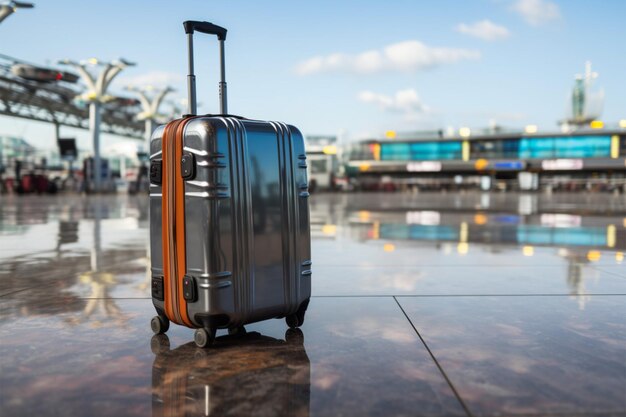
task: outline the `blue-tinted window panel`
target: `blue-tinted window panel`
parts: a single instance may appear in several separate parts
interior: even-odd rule
[[[381,144],[381,160],[410,160],[410,148],[408,143],[390,143],[388,144]]]
[[[548,228],[540,226],[519,226],[517,233],[518,242],[521,244],[546,245],[579,246],[595,246],[602,247],[607,245],[605,229],[580,227],[581,228]]]
[[[416,142],[414,143],[389,143],[381,144],[381,160],[446,160],[461,159],[462,155],[462,147],[461,142]]]
[[[395,224],[380,224],[380,238],[385,239],[396,239],[422,241],[457,241],[459,238],[458,229],[451,226],[438,226]]]
[[[610,136],[602,136],[590,135],[588,136],[558,137],[544,138],[538,137],[524,138],[520,139],[519,152],[519,158],[580,158],[603,157],[610,157],[610,152],[611,140]]]

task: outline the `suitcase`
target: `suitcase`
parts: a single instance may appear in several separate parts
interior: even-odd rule
[[[245,416],[308,416],[310,407],[311,365],[304,346],[304,341],[300,329],[288,329],[284,341],[255,332],[239,335],[217,336],[213,349],[198,349],[191,341],[170,351],[167,335],[152,336],[151,349],[155,355],[152,367],[152,417],[181,416],[224,416],[228,415]]]
[[[156,335],[167,332],[170,322],[196,329],[194,340],[200,348],[212,344],[217,329],[236,330],[246,324],[272,318],[286,318],[287,325],[292,328],[302,325],[311,294],[311,270],[307,167],[303,137],[297,128],[283,123],[253,120],[227,114],[224,54],[225,29],[207,22],[187,21],[183,25],[188,38],[189,58],[188,90],[189,96],[189,114],[157,128],[152,135],[150,146],[150,214],[152,300],[158,315],[151,320],[151,328]],[[221,79],[219,87],[221,114],[197,116],[193,54],[193,37],[194,31],[218,36],[220,47]]]

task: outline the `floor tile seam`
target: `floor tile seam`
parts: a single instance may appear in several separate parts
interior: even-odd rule
[[[560,268],[564,265],[544,264],[535,264],[531,265],[523,264],[509,264],[487,265],[481,263],[479,264],[449,265],[433,264],[409,265],[386,264],[368,265],[348,264],[334,265],[316,265],[316,268],[382,268],[403,269],[426,268],[455,268],[453,269],[471,267],[494,268],[539,268]]]
[[[57,283],[50,283],[50,284],[42,286],[36,286],[28,287],[24,288],[0,295],[0,299],[1,299],[5,297],[20,293],[25,291],[32,290],[38,288],[47,288],[56,284]]]
[[[540,293],[532,294],[534,293],[513,294],[498,293],[494,294],[436,294],[432,295],[428,294],[413,295],[409,294],[402,294],[394,295],[394,297],[568,297],[591,296],[626,296],[626,293],[593,293],[575,294],[557,293],[553,294],[547,293]]]
[[[151,300],[151,297],[84,297],[76,296],[75,299],[82,300],[126,300],[124,299],[131,300]],[[9,294],[0,296],[0,302],[10,300],[9,296],[14,294],[18,294],[32,288],[29,288],[24,290],[20,290]],[[72,294],[67,294],[70,296]],[[40,288],[42,287],[37,287]]]
[[[421,335],[412,321],[396,297],[392,297],[401,311],[411,326],[426,350],[437,367],[450,388],[459,402],[461,406],[465,412],[469,417],[473,417],[473,415],[455,387],[450,379],[422,336]]]
[[[603,269],[605,268],[600,266],[601,267],[592,266],[593,269],[599,272],[602,272],[610,275],[613,277],[618,277],[622,279],[626,279],[626,277],[625,275],[621,275],[613,271],[607,269]]]
[[[77,299],[84,300],[151,300],[151,297],[77,297]]]
[[[598,297],[601,296],[626,296],[626,293],[596,293],[574,294],[534,294],[530,293],[522,294],[501,294],[496,294],[381,294],[377,295],[339,294],[334,295],[330,294],[312,295],[311,298],[372,298],[395,297],[426,298],[465,297],[567,297],[590,296]]]
[[[596,416],[600,417],[611,416],[609,417],[622,416],[626,416],[626,408],[621,410],[608,410],[600,411],[596,410],[590,411],[585,412],[585,411],[570,413],[563,411],[564,412],[548,413],[543,413],[519,414],[513,414],[513,416],[518,417],[585,417],[587,416],[592,417]],[[487,417],[492,416],[495,414],[485,413],[476,415],[473,417]]]

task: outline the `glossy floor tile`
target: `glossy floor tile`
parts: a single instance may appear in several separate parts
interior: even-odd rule
[[[473,415],[496,415],[574,413],[626,413],[626,296],[590,296],[583,300],[565,296],[548,297],[466,297],[434,298],[398,297],[399,302]]]
[[[164,336],[152,338],[148,323],[153,313],[150,300],[106,299],[81,299],[38,302],[38,309],[25,309],[17,296],[0,301],[0,356],[2,360],[0,407],[4,415],[18,416],[41,415],[237,415],[323,415],[465,415],[461,405],[392,297],[369,299],[313,298],[302,331],[288,331],[283,320],[273,320],[247,326],[247,335],[221,338],[213,349],[198,349],[192,341],[193,330],[175,326]]]
[[[483,211],[520,214],[547,213],[583,214],[587,215],[595,213],[604,215],[612,213],[626,213],[626,198],[622,195],[613,195],[606,193],[517,193],[513,192],[505,193],[487,193],[475,191],[459,192],[390,193],[361,193],[320,195],[316,204],[321,205],[330,203],[336,206],[344,206],[349,209],[364,210],[416,210],[463,211]]]
[[[603,272],[605,272],[623,279],[626,279],[626,263],[622,264],[624,265],[616,266],[598,266],[597,269]]]
[[[313,285],[313,294],[318,295],[493,295],[497,294],[510,295],[521,295],[525,294],[546,295],[560,294],[585,297],[591,294],[626,294],[626,281],[611,273],[596,269],[589,265],[574,264],[558,266],[474,266],[460,266],[450,265],[414,267],[402,266],[379,266],[357,267],[317,266],[315,270],[316,278]]]
[[[404,195],[403,194],[317,194],[310,197],[314,294],[302,332],[287,332],[284,320],[272,320],[247,326],[247,334],[220,337],[213,349],[198,349],[192,342],[192,330],[173,325],[167,336],[152,337],[148,322],[154,313],[149,294],[148,205],[143,196],[2,196],[0,207],[0,416],[107,416],[226,415],[293,416],[624,415],[626,395],[624,337],[626,280],[623,257],[626,249],[626,200],[622,196],[464,193]]]

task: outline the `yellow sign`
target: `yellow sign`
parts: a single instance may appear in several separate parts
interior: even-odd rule
[[[527,125],[525,128],[525,133],[530,134],[532,134],[537,133],[538,129],[537,125]]]
[[[598,120],[595,120],[590,123],[590,127],[593,129],[601,129],[604,127],[604,123],[602,121]]]
[[[336,234],[337,226],[333,224],[326,224],[322,226],[322,232],[324,235],[333,236]]]
[[[587,259],[592,262],[596,262],[600,260],[601,256],[601,252],[594,250],[592,250],[587,253]]]
[[[368,211],[359,211],[358,214],[359,220],[365,222],[369,221],[370,219],[370,212]]]
[[[462,160],[465,161],[469,161],[470,157],[470,146],[469,141],[465,140],[462,143]]]
[[[396,131],[392,130],[390,130],[385,132],[385,137],[388,139],[394,139],[398,136],[397,135]]]
[[[619,136],[614,134],[611,138],[611,142],[610,153],[611,158],[617,159],[619,156]]]
[[[479,159],[475,161],[475,169],[478,170],[482,170],[486,169],[489,164],[489,161],[485,159]]]
[[[380,222],[376,220],[376,221],[373,222],[373,226],[371,232],[371,239],[376,240],[378,240],[380,237]],[[369,216],[369,212],[366,212],[368,215]]]
[[[474,223],[478,225],[483,225],[487,224],[488,220],[487,216],[484,215],[479,213],[474,216]]]
[[[465,242],[459,242],[457,246],[457,253],[461,255],[464,255],[468,253],[469,249],[469,244]]]
[[[467,222],[461,222],[459,229],[459,239],[460,243],[467,243],[468,237],[468,226]]]
[[[616,226],[612,224],[607,226],[606,237],[607,241],[607,245],[610,249],[611,248],[615,247],[617,239],[616,237],[617,233]]]
[[[337,147],[334,145],[328,145],[323,147],[323,153],[327,155],[336,155],[337,153]]]
[[[379,144],[374,144],[373,147],[373,152],[374,160],[378,161],[380,160],[381,150],[381,145]]]

